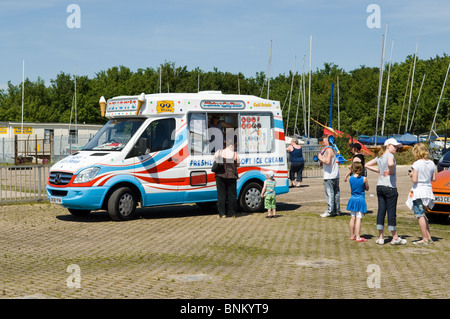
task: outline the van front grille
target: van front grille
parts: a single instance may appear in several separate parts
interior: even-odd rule
[[[49,177],[49,181],[51,184],[58,185],[67,185],[70,181],[73,175],[72,173],[62,172],[50,172]]]

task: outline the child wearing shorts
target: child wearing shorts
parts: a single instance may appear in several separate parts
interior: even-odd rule
[[[261,197],[264,198],[264,203],[265,207],[268,211],[268,216],[267,214],[266,218],[275,218],[276,216],[276,206],[275,189],[276,183],[274,177],[274,173],[273,171],[270,171],[266,172],[266,178],[267,178],[264,184],[263,188],[261,192]]]
[[[361,221],[364,215],[367,211],[367,205],[365,199],[365,191],[369,191],[369,187],[367,179],[363,174],[364,167],[361,162],[354,162],[351,166],[351,170],[352,174],[349,181],[351,188],[351,196],[348,202],[347,206],[347,210],[350,211],[351,216],[350,223],[350,233],[351,235],[350,240],[358,242],[365,242],[368,240],[360,236],[361,228]]]
[[[433,242],[431,238],[428,221],[425,215],[425,207],[427,206],[433,208],[435,198],[432,189],[431,181],[435,181],[436,177],[435,165],[433,161],[429,159],[429,153],[425,144],[423,143],[417,143],[413,148],[413,154],[416,160],[413,164],[409,173],[413,185],[406,203],[408,207],[414,211],[414,214],[418,221],[422,236],[422,240],[412,242],[417,245],[427,245]]]

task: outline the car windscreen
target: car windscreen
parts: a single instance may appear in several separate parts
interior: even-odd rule
[[[443,156],[443,158],[442,156],[443,161],[448,162],[450,162],[450,151],[447,151]]]

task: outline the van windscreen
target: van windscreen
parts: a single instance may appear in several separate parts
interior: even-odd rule
[[[106,151],[121,151],[129,141],[142,124],[144,121],[144,119],[131,119],[113,119],[107,122],[94,136],[86,145],[82,150],[89,151],[97,151],[101,150]]]

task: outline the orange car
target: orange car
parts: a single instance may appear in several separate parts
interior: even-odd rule
[[[444,170],[436,174],[436,180],[433,182],[431,182],[433,190],[435,197],[435,205],[431,211],[427,206],[426,211],[426,215],[430,221],[446,221],[450,213],[450,170]]]

